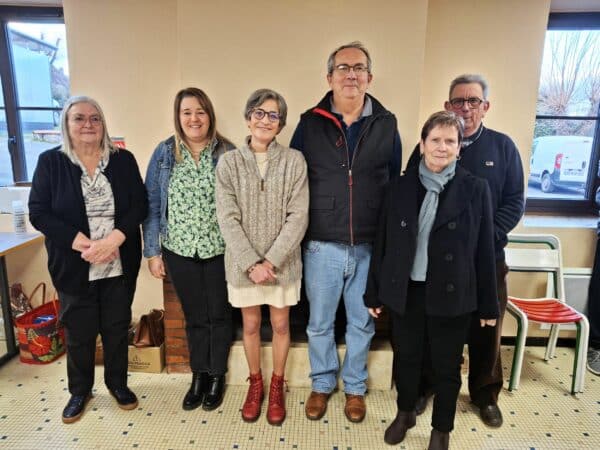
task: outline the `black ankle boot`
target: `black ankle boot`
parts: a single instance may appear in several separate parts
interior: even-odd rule
[[[415,426],[416,424],[416,411],[405,412],[399,410],[395,419],[386,430],[384,436],[384,441],[390,445],[396,445],[404,440],[407,430]]]
[[[439,431],[434,428],[432,428],[430,436],[429,447],[428,445],[428,450],[449,450],[449,432],[443,432]]]
[[[216,409],[222,403],[224,394],[225,386],[225,375],[208,375],[208,386],[204,400],[202,406],[204,410],[209,411]]]
[[[204,399],[207,390],[208,382],[208,373],[204,372],[194,372],[190,388],[186,394],[183,401],[183,410],[192,410],[200,406]]]

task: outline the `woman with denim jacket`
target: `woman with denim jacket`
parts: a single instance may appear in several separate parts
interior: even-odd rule
[[[148,194],[149,214],[143,225],[144,248],[143,253],[148,260],[149,269],[154,278],[165,279],[167,268],[184,313],[191,369],[193,373],[191,386],[183,400],[183,410],[191,410],[200,406],[207,411],[216,409],[222,403],[225,386],[225,376],[232,337],[231,308],[228,301],[224,267],[225,246],[216,218],[215,191],[215,167],[220,156],[235,146],[217,132],[214,109],[208,96],[199,88],[186,88],[177,93],[174,103],[174,115],[175,135],[160,143],[155,150],[148,167],[145,182]]]

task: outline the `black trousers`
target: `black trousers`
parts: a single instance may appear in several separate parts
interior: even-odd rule
[[[600,351],[600,239],[598,239],[596,249],[592,273],[589,287],[588,304],[588,317],[590,328],[589,346]]]
[[[227,364],[232,338],[232,325],[231,306],[228,301],[223,255],[207,259],[183,257],[163,248],[163,257],[176,292],[181,302],[186,322],[186,332],[190,357],[190,366],[193,372],[207,372],[213,375],[224,375],[227,370]]]
[[[463,348],[466,340],[472,314],[466,314],[454,317],[427,316],[425,309],[425,282],[410,282],[408,290],[408,299],[404,315],[392,314],[393,325],[392,330],[394,358],[394,378],[398,394],[397,401],[398,411],[413,411],[419,394],[419,382],[423,365],[423,358],[429,356],[429,365],[432,369],[432,390],[435,396],[433,406],[432,427],[443,432],[450,432],[453,428],[457,400],[461,384],[460,367]]]
[[[81,295],[73,295],[59,291],[60,307],[60,320],[65,326],[67,349],[67,368],[69,392],[73,395],[87,395],[92,389],[94,382],[96,338],[100,332],[102,338],[104,357],[104,382],[109,389],[125,388],[127,383],[128,349],[127,333],[131,319],[131,306],[135,290],[135,282],[120,276],[89,282],[88,293]]]
[[[497,289],[500,313],[495,327],[480,327],[478,316],[473,318],[468,340],[469,350],[469,391],[472,402],[480,408],[488,405],[497,403],[498,396],[503,384],[503,377],[500,346],[501,342],[503,318],[506,310],[507,302],[507,286],[506,279],[508,268],[504,261],[497,261],[496,273]]]
[[[471,322],[468,340],[469,350],[469,391],[472,402],[480,408],[488,405],[497,403],[498,396],[503,384],[503,377],[500,348],[503,318],[506,310],[507,300],[507,291],[506,276],[508,272],[508,268],[504,262],[497,262],[496,272],[498,297],[500,310],[500,314],[495,327],[480,327],[478,314],[474,314]],[[432,369],[426,357],[424,361],[423,374],[420,381],[419,391],[421,396],[431,394],[432,378]]]

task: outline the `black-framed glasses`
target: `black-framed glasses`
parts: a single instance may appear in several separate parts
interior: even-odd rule
[[[257,108],[253,110],[251,114],[253,118],[260,121],[261,120],[266,116],[267,116],[269,121],[272,122],[278,122],[280,119],[280,114],[274,111],[266,111],[260,108]]]
[[[349,74],[351,70],[357,75],[361,75],[369,72],[369,71],[368,67],[363,64],[356,64],[352,66],[351,66],[347,64],[339,64],[333,68],[340,73],[345,75]]]
[[[458,109],[462,108],[466,101],[470,109],[474,109],[480,106],[485,100],[477,97],[470,97],[468,98],[454,98],[449,101],[451,105],[454,109]]]

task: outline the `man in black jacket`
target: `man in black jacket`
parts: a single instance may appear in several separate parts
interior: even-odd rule
[[[345,416],[352,422],[362,422],[366,413],[365,397],[367,374],[367,357],[371,339],[374,334],[374,324],[362,299],[365,287],[378,214],[384,187],[391,177],[398,174],[401,164],[401,145],[395,116],[366,92],[372,80],[372,62],[367,50],[360,42],[352,42],[333,51],[328,60],[327,80],[331,89],[317,106],[306,111],[302,116],[292,139],[290,146],[303,152],[307,163],[310,192],[310,220],[303,251],[305,288],[310,305],[310,315],[307,329],[312,383],[312,392],[304,407],[308,419],[319,420],[325,413],[329,396],[336,386],[339,364],[334,337],[334,325],[339,299],[343,296],[347,319],[345,340],[346,352],[341,373],[346,395]]]
[[[493,207],[498,298],[500,306],[500,314],[496,327],[479,327],[478,321],[472,321],[469,342],[469,390],[472,402],[480,409],[480,415],[484,423],[493,427],[501,427],[503,420],[497,401],[503,383],[500,353],[500,342],[502,330],[502,320],[506,309],[507,299],[506,276],[508,269],[505,262],[504,248],[507,243],[507,235],[518,223],[524,213],[524,183],[522,163],[518,150],[513,142],[507,135],[485,127],[482,121],[490,106],[488,98],[488,84],[482,76],[477,74],[465,74],[454,79],[451,83],[449,91],[449,100],[444,103],[445,110],[453,111],[462,117],[465,123],[465,137],[462,142],[459,164],[475,175],[486,180],[490,187]],[[418,145],[410,158],[408,166],[419,163]],[[418,404],[418,413],[422,412],[426,404],[423,397]],[[427,390],[423,386],[422,394]]]
[[[597,231],[598,237],[591,279],[589,287],[588,304],[588,318],[590,327],[589,342],[589,347],[587,357],[587,367],[589,371],[595,375],[600,375],[600,219],[597,226]],[[600,187],[596,192],[596,206],[600,208]]]

